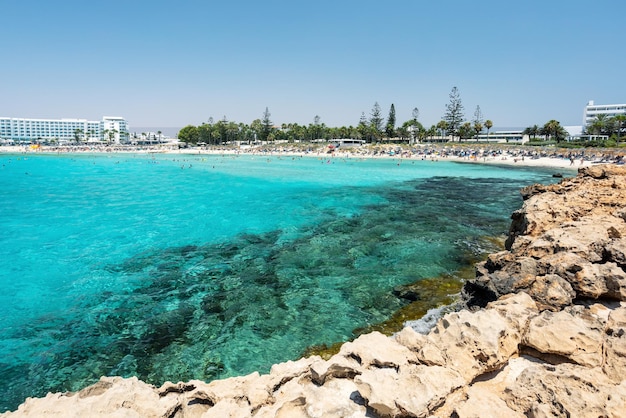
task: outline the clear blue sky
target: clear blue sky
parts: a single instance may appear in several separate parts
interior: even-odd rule
[[[584,106],[589,99],[599,103],[626,103],[625,0],[531,0],[512,2],[499,0],[377,1],[259,1],[3,0],[0,24],[0,117],[100,119],[104,115],[124,116],[132,126],[179,127],[223,118],[246,123],[261,117],[267,106],[274,124],[293,122],[309,125],[317,114],[327,126],[357,125],[362,111],[369,117],[373,104],[378,101],[385,119],[393,102],[399,123],[409,119],[413,108],[418,107],[423,125],[436,124],[443,115],[453,85],[459,89],[467,120],[472,118],[477,104],[496,127],[541,125],[553,118],[565,125],[580,125]]]

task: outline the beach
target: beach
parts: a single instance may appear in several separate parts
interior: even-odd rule
[[[176,146],[160,145],[153,146],[99,145],[41,146],[0,146],[0,153],[11,154],[64,153],[151,153],[185,155],[244,155],[310,157],[334,159],[339,158],[375,158],[394,159],[400,163],[405,160],[428,160],[436,162],[441,160],[465,163],[495,164],[499,165],[575,169],[601,163],[622,163],[622,153],[617,149],[567,149],[548,147],[514,146],[501,144],[471,144],[467,143],[457,144],[422,144],[410,146],[405,145],[375,144],[339,149],[330,149],[328,145],[299,143],[297,144],[269,144],[258,146],[211,146],[180,148]]]

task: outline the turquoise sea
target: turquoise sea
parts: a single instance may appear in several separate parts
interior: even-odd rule
[[[424,161],[337,159],[308,157],[161,155],[0,155],[0,382],[0,411],[14,409],[28,396],[43,396],[49,391],[74,391],[94,382],[102,375],[137,376],[158,386],[166,380],[213,379],[268,370],[273,363],[299,358],[308,347],[353,339],[355,329],[382,322],[408,302],[393,295],[393,287],[456,272],[472,260],[497,249],[489,238],[507,233],[511,212],[521,206],[519,188],[536,182],[551,183],[554,170]]]

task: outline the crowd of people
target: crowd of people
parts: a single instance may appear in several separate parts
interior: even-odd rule
[[[209,146],[195,147],[132,145],[110,144],[104,145],[26,146],[0,146],[0,153],[157,153],[202,154],[235,154],[321,156],[349,158],[394,158],[428,160],[436,161],[442,159],[473,162],[536,165],[550,165],[569,166],[599,163],[611,163],[620,164],[624,163],[624,153],[618,149],[568,149],[552,147],[536,147],[515,145],[497,144],[421,144],[410,145],[370,144],[351,147],[339,147],[316,143],[302,143],[290,144],[266,144],[258,146]]]

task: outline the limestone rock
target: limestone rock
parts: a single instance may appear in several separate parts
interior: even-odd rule
[[[548,356],[544,357],[549,361],[554,356],[565,357],[570,361],[589,367],[599,367],[602,363],[602,357],[603,325],[599,319],[581,307],[575,307],[579,309],[568,309],[558,312],[545,311],[531,320],[528,331],[522,340],[524,344]]]
[[[597,368],[588,368],[565,363],[555,366],[537,364],[527,368],[521,373],[514,383],[507,388],[505,395],[505,401],[510,408],[522,412],[527,416],[542,417],[570,416],[575,417],[621,417],[626,409],[626,384],[615,385]]]
[[[466,395],[468,397],[457,405],[454,411],[455,416],[462,418],[499,418],[503,417],[512,418],[525,418],[524,414],[509,408],[505,401],[503,400],[492,391],[475,386],[469,388]]]
[[[405,327],[403,330],[396,334],[394,338],[400,344],[406,347],[412,351],[417,351],[421,349],[427,342],[427,337],[423,334],[416,332],[413,328],[409,327]]]
[[[535,303],[527,295],[522,293],[505,299],[493,305],[494,309],[487,309],[476,312],[462,311],[449,314],[443,317],[436,326],[427,336],[427,342],[418,352],[418,360],[424,364],[448,367],[458,372],[468,383],[481,374],[495,370],[503,366],[513,354],[516,354],[529,318],[536,313]],[[511,315],[507,314],[506,306],[511,306]]]
[[[45,398],[39,399],[28,398],[11,416],[18,417],[22,416],[35,417],[58,416],[68,417],[105,416],[125,418],[157,417],[162,415],[164,411],[175,411],[179,406],[177,399],[160,397],[154,387],[140,381],[135,377],[124,379],[120,377],[102,377],[98,383],[84,389],[76,394],[49,393]]]
[[[335,355],[327,361],[321,361],[314,363],[311,367],[311,377],[314,382],[319,385],[323,385],[328,378],[346,378],[351,379],[361,373],[362,368],[358,361],[353,357],[346,357],[342,355]]]
[[[537,303],[540,309],[558,310],[571,304],[576,294],[572,288],[571,284],[566,280],[555,274],[549,274],[544,276],[536,276],[529,287],[527,291]]]
[[[373,366],[379,368],[390,368],[397,369],[410,363],[417,363],[416,355],[407,348],[397,343],[391,338],[377,332],[372,333],[361,336],[352,342],[346,343],[341,347],[339,354],[344,357],[354,359],[361,365],[365,367]]]
[[[626,304],[622,302],[622,306],[617,309],[611,311],[607,322],[605,331],[604,354],[604,358],[603,369],[607,376],[615,382],[623,382],[626,378]]]
[[[564,180],[559,184],[548,186],[533,186],[523,191],[526,199],[523,208],[513,213],[510,234],[505,251],[490,255],[484,263],[477,265],[477,277],[464,285],[463,294],[469,306],[483,306],[489,301],[511,292],[526,291],[538,302],[540,309],[560,310],[576,299],[588,298],[626,300],[626,240],[626,170],[622,167],[605,166],[581,171],[578,177]]]
[[[464,384],[464,379],[457,373],[447,368],[435,366],[417,366],[410,368],[402,368],[398,371],[392,369],[368,370],[354,379],[356,385],[361,395],[365,400],[368,406],[381,416],[387,417],[408,416],[427,416],[429,411],[442,404],[450,393]]]
[[[367,413],[367,409],[354,381],[349,379],[334,379],[320,387],[312,386],[306,397],[305,409],[307,416],[312,418],[333,417],[365,417]]]

